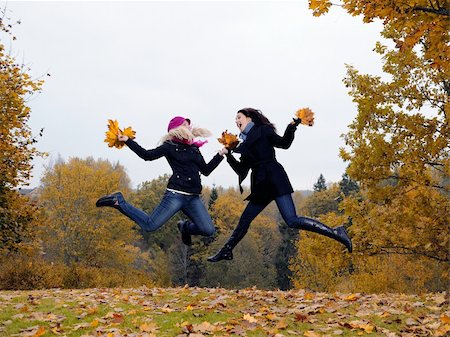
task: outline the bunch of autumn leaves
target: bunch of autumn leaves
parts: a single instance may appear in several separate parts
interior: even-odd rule
[[[126,143],[122,141],[119,141],[118,137],[119,135],[123,135],[127,136],[132,139],[136,138],[135,137],[135,131],[133,131],[131,127],[124,128],[123,131],[119,128],[119,125],[117,120],[112,121],[114,120],[109,119],[108,122],[108,126],[107,124],[108,129],[105,134],[106,134],[106,138],[105,138],[104,142],[108,143],[109,148],[110,147],[115,147],[119,149],[123,147]]]
[[[131,127],[120,129],[117,120],[112,120],[110,119],[107,126],[108,128],[104,142],[108,143],[108,147],[115,147],[119,149],[123,147],[126,143],[119,141],[118,136],[123,135],[127,136],[131,139],[135,139],[135,131],[133,131]],[[236,148],[239,143],[237,135],[229,133],[226,129],[222,134],[218,141],[228,149],[232,150],[232,149]],[[307,108],[301,108],[296,113],[296,118],[300,119],[300,123],[309,126],[313,126],[314,122],[314,114],[311,109]]]

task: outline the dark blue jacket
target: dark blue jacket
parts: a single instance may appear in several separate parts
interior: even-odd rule
[[[162,145],[154,149],[147,150],[141,147],[138,143],[131,139],[127,139],[126,145],[141,158],[147,161],[151,161],[162,157],[166,158],[173,171],[173,173],[169,180],[167,187],[173,189],[189,193],[200,194],[202,189],[201,182],[200,173],[207,176],[218,166],[223,159],[223,156],[216,154],[209,163],[206,163],[198,147],[194,145],[190,145],[169,141],[164,142]]]
[[[251,168],[251,193],[246,199],[258,204],[266,204],[273,200],[279,196],[293,193],[293,189],[286,173],[283,167],[276,159],[275,152],[275,148],[281,148],[286,149],[290,147],[294,138],[296,126],[289,124],[286,129],[284,135],[281,137],[270,127],[266,125],[253,126],[250,130],[245,141],[236,148],[234,152],[241,154],[239,162],[232,154],[227,154],[227,161],[239,177],[239,186],[248,174]]]

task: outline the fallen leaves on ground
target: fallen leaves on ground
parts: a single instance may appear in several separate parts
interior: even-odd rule
[[[295,336],[318,337],[349,336],[386,336],[391,337],[448,336],[450,331],[449,294],[406,295],[402,294],[366,294],[321,293],[302,290],[282,291],[265,291],[254,288],[239,290],[212,289],[191,287],[175,288],[142,288],[135,289],[110,289],[14,291],[0,292],[0,336],[23,337],[70,336],[95,337],[153,337],[167,336],[190,337],[227,336],[261,336],[278,337]]]

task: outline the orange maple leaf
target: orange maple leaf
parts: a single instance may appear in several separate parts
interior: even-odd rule
[[[238,137],[234,134],[228,133],[228,131],[226,129],[222,134],[221,138],[218,138],[219,143],[223,144],[227,149],[234,149],[239,143]]]
[[[122,131],[119,127],[117,120],[113,120],[109,119],[108,122],[108,126],[107,124],[108,129],[105,134],[106,136],[104,142],[108,143],[109,148],[110,147],[115,147],[119,149],[123,147],[125,143],[121,141],[118,140],[118,136],[121,135],[125,135],[129,137],[130,139],[134,139],[135,137],[135,131],[133,131],[131,127],[127,127]]]
[[[308,108],[303,108],[299,109],[296,113],[296,117],[300,119],[301,120],[301,124],[312,126],[314,125],[314,113],[311,109],[307,107]]]
[[[31,336],[33,337],[39,337],[45,334],[46,332],[45,328],[41,326],[34,334],[34,335]]]

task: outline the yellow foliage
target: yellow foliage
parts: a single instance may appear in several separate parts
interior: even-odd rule
[[[331,1],[327,0],[309,0],[309,7],[312,11],[313,9],[313,15],[315,16],[319,16],[329,11],[329,7],[330,8],[332,4]]]
[[[342,6],[350,15],[362,16],[364,23],[379,19],[383,25],[382,36],[390,41],[392,48],[377,42],[374,50],[382,59],[384,76],[374,76],[360,73],[350,65],[344,82],[358,109],[358,113],[344,137],[346,148],[341,149],[340,156],[349,163],[347,174],[359,183],[363,191],[361,196],[347,198],[342,204],[346,215],[353,219],[353,239],[361,253],[365,254],[368,263],[378,255],[403,255],[404,265],[409,265],[408,254],[425,265],[441,264],[441,270],[450,262],[449,239],[448,235],[449,227],[450,201],[448,197],[450,171],[449,167],[450,127],[448,120],[450,92],[448,81],[450,77],[450,46],[448,1],[436,1],[342,0]],[[329,0],[316,0],[308,3],[316,16],[325,13],[331,4]],[[360,270],[359,275],[360,279],[371,276]],[[417,280],[414,287],[420,289],[422,281]],[[432,277],[424,271],[422,278]],[[379,261],[385,261],[388,257],[379,257]],[[414,266],[421,271],[421,264]]]
[[[296,117],[300,119],[302,124],[309,126],[313,126],[314,124],[314,113],[311,109],[307,107],[308,108],[303,108],[299,109],[296,113]]]
[[[127,127],[122,131],[119,127],[118,121],[109,119],[107,127],[108,127],[108,131],[106,131],[106,137],[104,141],[104,142],[108,143],[109,148],[110,147],[115,147],[119,149],[123,147],[126,144],[123,142],[118,140],[118,135],[123,135],[127,136],[131,139],[135,139],[135,131],[133,131],[131,127]]]
[[[221,138],[218,138],[218,141],[228,149],[234,149],[239,143],[238,137],[234,134],[228,133],[228,131],[226,129],[222,134]]]
[[[151,286],[155,285],[144,272],[130,268],[112,268],[90,267],[80,264],[75,264],[68,266],[61,263],[48,262],[43,260],[40,256],[31,257],[21,254],[13,254],[5,258],[0,257],[0,289],[5,290],[17,290],[61,288],[87,288],[110,287],[136,287],[144,285]],[[91,313],[95,313],[95,309],[91,309]]]
[[[229,231],[234,228],[237,224],[242,213],[246,205],[242,201],[242,197],[237,191],[229,190],[228,192],[220,195],[217,199],[212,207],[211,212],[212,219],[216,219],[214,224],[221,230],[225,231]]]
[[[421,44],[424,48],[424,55],[429,61],[429,66],[441,72],[443,78],[449,78],[449,72],[450,50],[448,29],[449,25],[449,18],[448,1],[441,1],[443,2],[423,0],[408,1],[374,0],[370,1],[364,0],[342,0],[342,7],[350,14],[354,16],[362,16],[364,22],[368,23],[378,19],[382,20],[385,28],[382,34],[387,38],[391,38],[396,43],[396,47],[401,53],[408,52],[416,46]],[[313,12],[313,16],[319,16],[328,12],[332,4],[332,0],[309,0],[309,7]]]
[[[280,244],[281,238],[277,223],[271,216],[271,210],[266,209],[252,223],[246,235],[233,251],[234,259],[225,265],[210,263],[206,264],[206,269],[201,286],[215,286],[239,288],[255,285],[262,288],[269,288],[276,287],[276,270],[273,261]],[[215,254],[223,245],[237,225],[246,205],[243,201],[243,197],[237,189],[228,189],[226,192],[222,191],[210,209],[211,216],[218,231],[218,238],[208,248],[208,256]]]
[[[26,104],[32,96],[40,91],[43,81],[34,81],[28,73],[28,68],[18,63],[14,58],[7,55],[4,51],[4,46],[0,41],[0,157],[0,252],[18,249],[19,243],[28,242],[30,231],[35,225],[31,223],[34,218],[35,211],[29,204],[27,198],[21,197],[17,191],[18,186],[28,184],[31,177],[33,165],[33,158],[46,155],[35,148],[37,140],[28,124],[30,118],[31,110]],[[0,33],[9,32],[8,18],[4,14],[0,21]]]
[[[358,299],[357,293],[363,292],[374,293],[396,292],[407,293],[418,293],[428,291],[438,291],[446,288],[450,280],[447,266],[428,258],[415,255],[384,254],[372,255],[361,252],[361,242],[363,238],[355,233],[360,228],[351,226],[348,233],[353,237],[354,250],[353,254],[346,253],[340,244],[319,235],[302,231],[300,239],[297,244],[297,254],[290,259],[290,268],[293,272],[293,283],[295,288],[301,289],[308,288],[313,290],[331,292],[336,291],[352,293],[344,299],[351,302]],[[320,219],[325,223],[335,226],[343,222],[338,215],[328,214]],[[393,236],[394,230],[389,234],[393,237],[401,232],[398,228]]]
[[[129,180],[122,166],[113,164],[102,160],[72,158],[67,162],[61,162],[46,170],[42,179],[43,186],[40,192],[40,204],[45,211],[46,225],[42,227],[42,237],[45,244],[45,251],[57,261],[68,265],[79,261],[87,266],[116,267],[130,265],[138,255],[138,248],[132,246],[137,235],[133,229],[134,223],[115,210],[108,208],[96,208],[95,203],[99,197],[119,190],[123,192],[125,196],[129,193]]]

